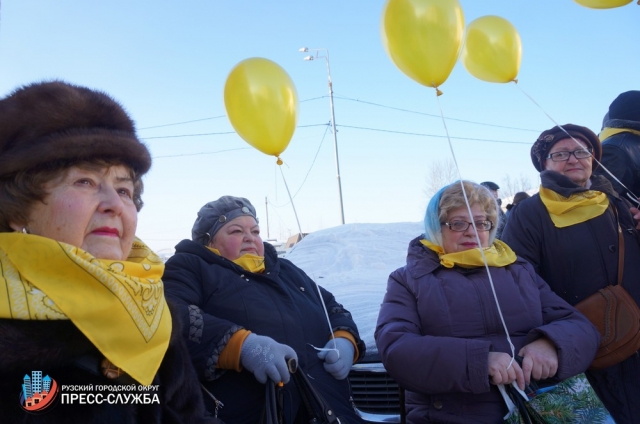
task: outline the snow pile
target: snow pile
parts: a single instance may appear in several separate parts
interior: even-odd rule
[[[310,234],[290,250],[286,257],[302,269],[321,286],[333,293],[339,303],[343,305],[351,312],[369,352],[375,352],[374,334],[379,308],[386,290],[386,286],[389,274],[406,263],[406,254],[409,242],[423,232],[422,223],[394,223],[390,224],[348,224],[318,231]]]

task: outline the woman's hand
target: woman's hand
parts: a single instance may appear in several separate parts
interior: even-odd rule
[[[269,337],[256,335],[252,333],[245,340],[241,348],[240,361],[243,367],[254,374],[255,378],[261,383],[265,384],[268,378],[277,383],[280,382],[288,383],[290,379],[290,375],[287,364],[287,360],[293,358],[297,361],[297,354],[290,346],[279,343]]]
[[[636,221],[637,225],[636,226],[637,229],[640,229],[640,209],[631,206],[630,211]]]
[[[552,377],[557,373],[558,365],[558,357],[556,347],[549,339],[543,337],[533,342],[526,345],[520,350],[518,354],[523,357],[522,366],[526,383],[529,384],[532,376],[536,380],[546,379]]]
[[[338,380],[342,380],[347,377],[353,363],[354,351],[354,346],[347,338],[339,337],[329,341],[325,346],[324,349],[317,354],[318,358],[324,361],[324,366],[325,370]]]
[[[501,352],[489,352],[488,357],[488,371],[492,383],[497,385],[502,384],[506,385],[516,381],[517,384],[523,391],[525,386],[524,381],[524,375],[522,370],[518,364],[509,354]]]

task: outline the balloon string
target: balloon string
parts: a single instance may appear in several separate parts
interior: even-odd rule
[[[340,353],[337,347],[333,330],[329,316],[325,302],[321,292],[320,287],[314,279],[314,283],[316,287],[321,304],[322,304],[325,315],[330,332],[331,336],[331,340],[333,341],[333,348],[318,348],[308,343],[313,348],[318,351],[331,350],[335,350],[337,353],[339,358]]]
[[[284,176],[284,174],[282,170],[282,167],[279,167],[285,187],[287,191],[293,210],[296,220],[299,232],[299,233],[302,237],[302,232],[295,205],[291,196],[291,194],[289,190],[288,185]]]
[[[580,148],[586,147],[582,144],[572,136],[545,111],[535,100],[518,85],[515,86],[538,107],[547,117],[567,135],[567,137],[572,139]],[[638,205],[638,196],[634,193],[628,188],[607,168],[596,158],[592,156],[593,160],[614,180],[619,184],[633,196],[634,196],[636,200],[632,199]]]
[[[482,245],[474,219],[471,219],[471,221],[476,239],[483,261],[488,277],[490,285],[501,322],[505,332],[507,340],[511,350],[512,355],[511,360],[507,368],[510,368],[513,363],[515,356],[515,348],[510,337],[508,329],[501,310],[488,264]],[[452,144],[442,109],[438,98],[439,94],[436,94],[436,98],[441,117],[445,131],[448,143],[459,179],[466,207],[470,217],[473,216],[463,182],[462,176]],[[497,202],[495,207],[499,207]]]

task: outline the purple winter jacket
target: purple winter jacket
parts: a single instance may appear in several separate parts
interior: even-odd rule
[[[437,255],[422,245],[419,237],[410,242],[406,266],[390,274],[386,293],[379,314],[375,338],[384,365],[391,376],[406,390],[407,423],[439,422],[444,423],[500,423],[507,410],[497,387],[489,383],[487,355],[491,351],[511,353],[498,312],[485,268],[446,268],[440,265]],[[523,346],[543,336],[551,340],[558,348],[559,367],[554,379],[562,380],[585,371],[595,356],[600,337],[594,326],[581,314],[554,293],[526,261],[520,258],[507,267],[490,267],[492,279],[503,316],[517,354]]]

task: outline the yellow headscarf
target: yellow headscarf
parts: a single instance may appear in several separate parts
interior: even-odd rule
[[[41,236],[18,233],[0,233],[0,318],[28,320],[60,320],[69,319],[96,347],[108,360],[142,384],[151,384],[168,347],[172,327],[170,313],[165,300],[161,278],[165,264],[143,243],[137,238],[127,261],[104,260],[98,259],[79,248]]]
[[[260,273],[264,272],[265,268],[265,257],[251,254],[245,254],[237,259],[230,261],[241,267],[247,271],[254,273]],[[204,246],[209,250],[219,256],[222,256],[218,249],[207,246]]]
[[[484,266],[484,261],[480,249],[476,248],[454,253],[445,253],[442,247],[434,244],[425,239],[419,241],[425,246],[438,254],[441,265],[447,268],[452,268],[456,265],[466,268],[471,268]],[[514,263],[516,259],[516,255],[508,245],[501,241],[496,239],[492,245],[483,249],[488,266],[495,267],[503,267]]]
[[[609,200],[606,194],[602,192],[590,190],[576,193],[567,198],[564,197],[552,190],[541,186],[539,192],[540,198],[548,211],[555,227],[562,228],[584,222],[601,215],[605,212],[609,205]]]

